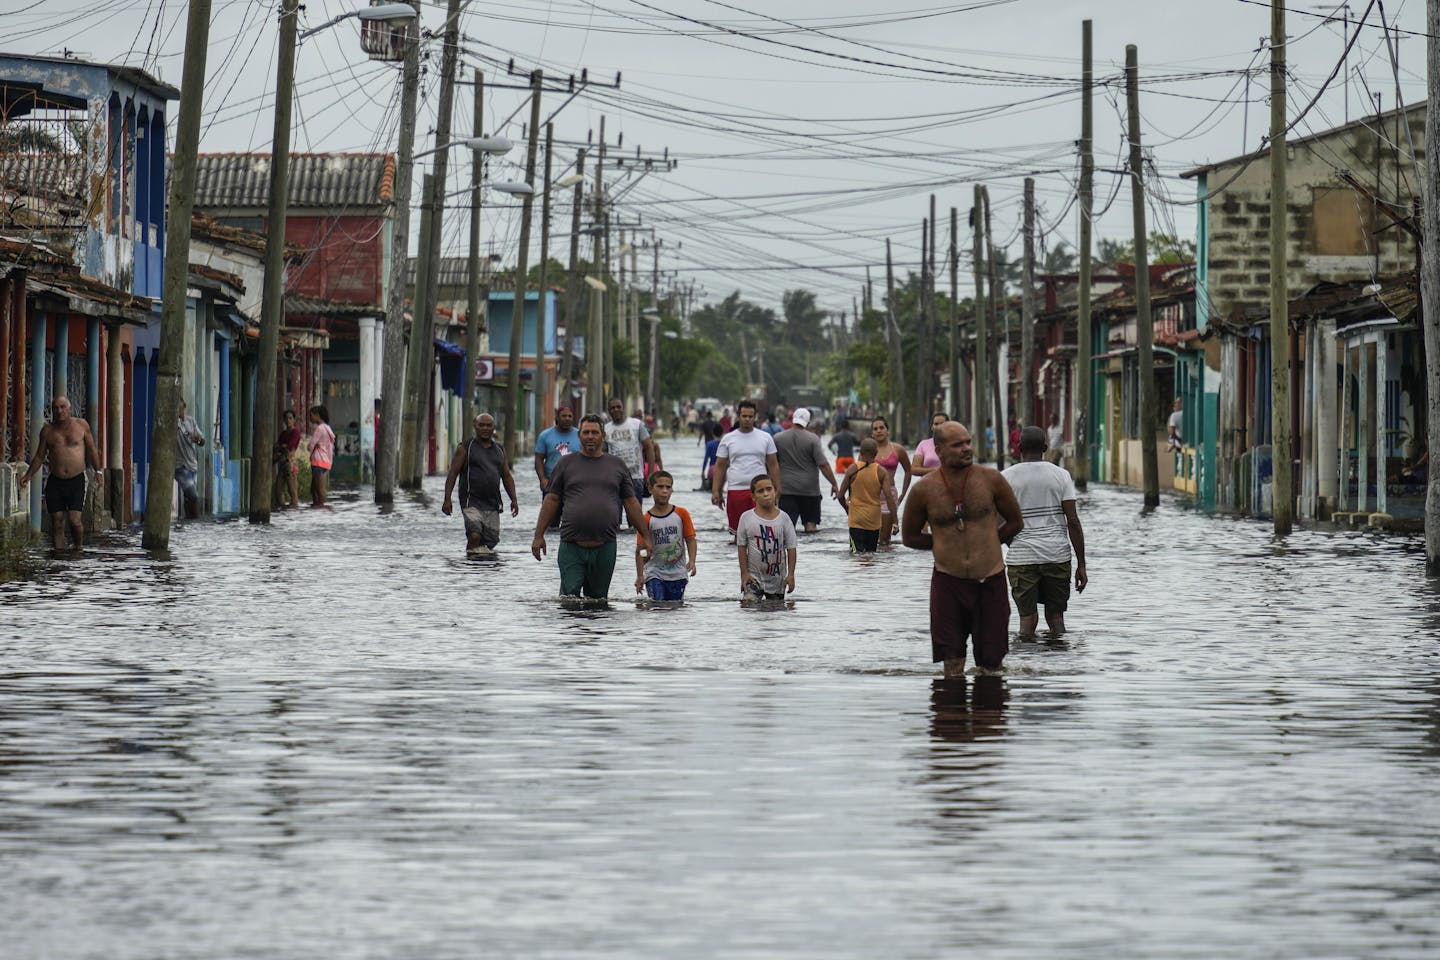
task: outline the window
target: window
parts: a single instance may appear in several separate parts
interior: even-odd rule
[[[1357,192],[1347,187],[1319,187],[1312,190],[1312,241],[1316,255],[1371,256],[1376,252],[1375,232],[1376,212],[1372,203]]]

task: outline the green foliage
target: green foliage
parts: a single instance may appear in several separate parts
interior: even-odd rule
[[[1177,238],[1172,234],[1151,230],[1147,240],[1147,253],[1151,264],[1171,264],[1190,263],[1195,261],[1196,248],[1193,240]],[[1133,239],[1119,241],[1100,237],[1097,247],[1097,254],[1100,261],[1106,263],[1133,263],[1135,258],[1135,248]]]

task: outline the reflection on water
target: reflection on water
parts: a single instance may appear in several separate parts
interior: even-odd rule
[[[1066,638],[1013,643],[1004,675],[941,680],[928,660],[928,558],[900,549],[857,560],[848,553],[841,514],[827,501],[823,531],[800,539],[796,593],[772,610],[741,609],[734,551],[704,493],[678,493],[700,528],[700,571],[682,603],[664,608],[621,591],[606,604],[559,601],[554,560],[536,564],[528,549],[537,496],[523,489],[521,518],[504,517],[498,563],[466,563],[461,525],[423,496],[380,510],[358,495],[337,497],[331,510],[278,513],[272,527],[191,522],[175,530],[170,559],[147,558],[133,536],[112,536],[77,559],[44,559],[40,579],[0,586],[0,892],[6,904],[6,958],[160,957],[929,958],[965,952],[988,957],[1430,957],[1440,939],[1436,842],[1440,828],[1440,590],[1419,576],[1418,541],[1304,532],[1277,544],[1263,525],[1199,515],[1170,504],[1143,516],[1136,496],[1097,489],[1083,503],[1092,587],[1072,601]],[[666,461],[693,475],[699,449],[666,443]],[[615,589],[631,586],[622,550]]]

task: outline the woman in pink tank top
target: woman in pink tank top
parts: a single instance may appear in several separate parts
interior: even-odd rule
[[[871,435],[877,444],[877,455],[875,461],[890,476],[893,481],[898,470],[903,469],[905,476],[904,483],[896,497],[897,511],[896,515],[890,515],[886,504],[882,503],[882,523],[879,542],[883,545],[889,543],[893,533],[898,532],[899,523],[898,506],[908,490],[912,477],[912,467],[910,458],[902,445],[891,440],[888,421],[883,417],[878,417],[872,422]]]

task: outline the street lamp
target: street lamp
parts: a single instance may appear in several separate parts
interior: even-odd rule
[[[418,18],[420,12],[409,3],[385,3],[344,13],[318,26],[299,34],[299,39],[304,40],[347,19],[357,18],[363,21],[404,21]]]
[[[414,153],[412,159],[433,155],[452,148],[459,147],[491,155],[502,155],[512,151],[514,143],[505,137],[495,136],[478,136],[473,138],[451,140],[444,144],[431,149]]]

